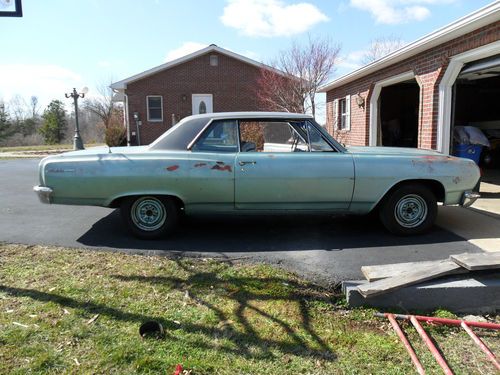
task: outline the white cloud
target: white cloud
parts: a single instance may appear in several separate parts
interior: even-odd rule
[[[397,24],[406,23],[412,21],[420,21],[430,16],[431,12],[428,6],[431,5],[444,4],[453,2],[456,0],[368,0],[350,0],[350,5],[364,11],[368,11],[375,19],[377,23],[386,24]]]
[[[83,86],[82,77],[76,73],[66,68],[56,65],[20,64],[0,64],[0,99],[7,102],[17,95],[19,95],[24,99],[29,101],[29,98],[34,95],[38,97],[40,106],[44,107],[53,99],[65,100],[64,93],[71,91],[73,87],[80,88]]]
[[[340,57],[338,62],[337,63],[337,67],[342,68],[346,70],[354,70],[359,68],[363,66],[362,61],[367,51],[368,50],[358,50],[350,52],[346,55]]]
[[[241,31],[244,35],[253,36],[273,37],[278,36],[289,36],[299,34],[305,32],[318,23],[328,21],[328,17],[319,10],[315,5],[305,2],[288,5],[280,0],[229,0],[224,10],[223,14],[220,18],[223,24]]]
[[[206,44],[194,42],[186,42],[177,48],[169,51],[166,56],[165,58],[165,62],[171,61],[189,54],[207,47],[208,45]]]

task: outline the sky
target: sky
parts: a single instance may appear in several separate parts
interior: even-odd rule
[[[372,39],[391,36],[399,38],[407,44],[492,2],[483,0],[184,0],[48,0],[23,0],[23,18],[0,18],[0,100],[8,104],[16,95],[29,102],[31,96],[37,96],[42,109],[54,98],[69,104],[63,93],[85,87],[89,88],[89,95],[98,95],[97,87],[123,79],[214,43],[219,46],[264,63],[272,61],[280,50],[286,50],[292,42],[304,43],[310,37],[329,38],[341,46],[341,58],[331,79],[339,77],[361,66],[361,57]]]

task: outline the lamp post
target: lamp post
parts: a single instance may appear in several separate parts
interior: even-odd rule
[[[78,112],[78,99],[81,98],[83,99],[88,91],[88,90],[85,86],[79,94],[75,88],[74,87],[72,92],[70,93],[65,93],[65,97],[68,98],[73,98],[74,102],[75,112],[75,125],[74,146],[74,150],[82,150],[84,149],[83,142],[80,135],[79,131]]]

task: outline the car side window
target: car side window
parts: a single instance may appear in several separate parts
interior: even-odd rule
[[[193,151],[214,152],[223,152],[234,153],[238,152],[237,133],[237,126],[238,124],[236,120],[215,120],[211,124],[200,137],[193,146],[191,150]]]
[[[336,150],[326,141],[322,135],[310,122],[306,122],[306,127],[309,139],[310,146],[312,152],[335,152]]]
[[[286,152],[309,151],[308,146],[304,139],[293,127],[288,121],[263,121],[255,120],[253,121],[240,121],[240,136],[241,140],[240,146],[241,152]]]

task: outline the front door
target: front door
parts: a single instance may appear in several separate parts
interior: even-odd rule
[[[241,151],[236,157],[235,170],[235,205],[237,209],[310,210],[348,210],[352,197],[354,182],[354,167],[352,157],[349,153],[337,152],[324,140],[319,132],[313,128],[308,131],[310,142],[308,142],[296,132],[287,122],[281,121],[240,121]]]
[[[193,94],[192,97],[192,114],[194,115],[198,114],[211,113],[213,112],[213,98],[212,94]]]

